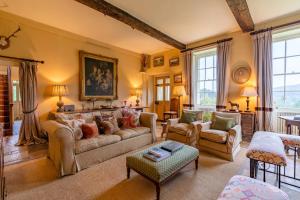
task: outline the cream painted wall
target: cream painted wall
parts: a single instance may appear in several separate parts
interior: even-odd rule
[[[38,99],[39,105],[38,109],[41,119],[45,119],[48,112],[56,109],[56,103],[59,97],[50,97],[51,92],[50,85],[57,83],[68,84],[70,96],[62,98],[65,104],[75,104],[77,109],[81,109],[82,102],[78,101],[79,93],[79,50],[83,50],[89,52],[119,59],[118,70],[118,75],[119,79],[118,88],[118,92],[119,100],[113,103],[118,104],[125,99],[135,100],[130,98],[130,89],[137,87],[141,87],[142,83],[142,76],[139,72],[140,66],[140,55],[132,52],[101,43],[63,31],[44,25],[25,19],[2,12],[0,12],[0,35],[7,35],[16,29],[20,24],[22,31],[17,34],[17,38],[11,39],[11,47],[5,50],[1,50],[0,54],[10,56],[29,58],[44,60],[45,64],[38,65]]]
[[[232,52],[231,52],[229,68],[230,72],[230,76],[228,100],[239,103],[241,110],[245,110],[246,106],[245,97],[240,97],[240,93],[243,87],[248,86],[256,86],[256,80],[255,69],[253,65],[253,50],[251,38],[249,33],[244,33],[239,31],[234,33],[225,34],[215,37],[193,43],[188,45],[188,47],[193,47],[205,44],[222,39],[231,37],[233,38],[232,43]],[[250,78],[248,82],[244,84],[238,84],[234,82],[231,78],[232,70],[239,65],[248,65],[251,67],[252,73]],[[292,14],[292,15],[273,20],[271,21],[256,25],[256,30],[263,28],[274,26],[281,24],[286,23],[293,21],[298,20],[300,16],[299,14]],[[256,105],[256,97],[250,97],[250,108],[253,112]],[[229,103],[227,106],[229,107]]]

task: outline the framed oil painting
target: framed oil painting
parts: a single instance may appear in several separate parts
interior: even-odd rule
[[[182,73],[178,73],[180,74],[174,74],[173,80],[174,78],[174,84],[181,84],[182,82]]]
[[[157,56],[159,57],[154,57],[153,60],[153,65],[154,67],[163,66],[164,64],[164,56]]]
[[[180,65],[179,64],[179,57],[175,57],[170,59],[169,60],[169,66],[171,67]]]
[[[94,99],[92,100],[105,100],[110,99],[110,100],[118,98],[117,92],[118,76],[117,77],[118,71],[118,59],[114,58],[107,57],[86,52],[80,50],[79,54],[80,62],[80,100],[83,101]]]

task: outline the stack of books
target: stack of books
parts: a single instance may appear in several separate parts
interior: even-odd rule
[[[165,159],[169,157],[175,152],[179,150],[183,147],[183,144],[176,142],[170,142],[170,143],[163,145],[160,147],[154,147],[152,148],[147,152],[143,155],[144,157],[149,159],[155,162],[158,162]]]

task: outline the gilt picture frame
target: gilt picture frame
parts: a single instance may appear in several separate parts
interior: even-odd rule
[[[79,73],[80,77],[80,95],[79,99],[82,101],[93,100],[93,101],[98,100],[113,100],[118,99],[118,95],[117,91],[118,87],[118,59],[90,53],[83,51],[79,51],[79,57],[80,69]]]
[[[173,76],[173,80],[174,84],[182,84],[182,73],[177,73],[179,74],[174,74]]]
[[[153,58],[153,66],[156,67],[163,66],[164,64],[164,56],[157,56]]]

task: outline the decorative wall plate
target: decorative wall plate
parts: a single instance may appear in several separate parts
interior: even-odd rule
[[[251,74],[251,68],[248,66],[239,66],[235,68],[232,72],[232,77],[233,81],[237,83],[238,84],[243,84],[247,82],[250,78]]]

